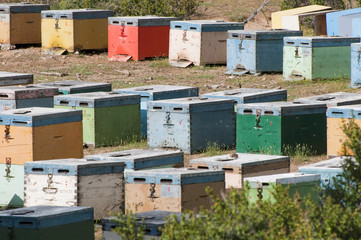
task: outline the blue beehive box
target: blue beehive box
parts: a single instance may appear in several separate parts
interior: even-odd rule
[[[252,73],[261,72],[282,72],[283,66],[283,38],[287,36],[302,36],[302,31],[286,30],[280,30],[232,30],[228,31],[227,46],[227,74],[242,74],[248,71]]]
[[[33,74],[16,73],[6,72],[0,72],[0,86],[19,85],[25,85],[34,83]]]
[[[353,8],[355,9],[351,9],[340,11],[331,12],[326,14],[327,36],[339,36],[340,34],[339,29],[340,31],[340,27],[342,27],[339,23],[339,17],[342,16],[361,13],[361,8]]]
[[[233,148],[235,144],[235,116],[233,100],[227,99],[203,98],[194,97],[192,98],[185,98],[154,101],[148,103],[148,146],[151,148],[178,148],[188,154],[204,150],[208,147],[216,145],[221,148]]]
[[[360,37],[359,35],[355,35],[354,36],[352,22],[353,24],[353,19],[359,19],[361,16],[361,10],[360,13],[353,14],[340,16],[338,22],[339,20],[339,36],[351,36]]]
[[[121,151],[105,153],[101,154],[85,156],[86,159],[99,160],[111,160],[124,162],[125,166],[125,170],[136,170],[156,168],[172,167],[179,166],[183,166],[184,153],[180,151],[169,150],[155,149],[153,150],[135,149]]]
[[[167,99],[181,98],[188,97],[194,97],[198,96],[199,92],[198,87],[179,86],[167,85],[149,85],[151,86],[146,86],[130,88],[120,89],[115,89],[113,92],[138,94],[141,95],[141,101],[140,105],[141,111],[141,131],[142,137],[147,138],[147,102],[152,101]]]
[[[321,186],[325,187],[325,186],[329,185],[332,186],[333,180],[333,178],[340,177],[340,176],[343,172],[342,166],[345,157],[337,157],[329,160],[323,161],[308,165],[304,166],[298,168],[298,172],[310,174],[320,174],[321,178]]]
[[[145,212],[135,214],[135,217],[137,221],[137,226],[144,226],[145,230],[144,239],[157,239],[161,234],[161,228],[165,225],[166,221],[171,215],[175,215],[178,219],[181,215],[181,213],[155,210],[151,211]],[[122,239],[119,235],[111,230],[121,225],[117,222],[115,217],[110,217],[101,220],[102,230],[103,236],[103,240],[113,240]]]
[[[361,37],[361,16],[357,18],[352,18],[352,36],[354,36]]]
[[[361,87],[361,43],[354,43],[352,44],[351,45],[351,87],[356,88],[357,88]],[[360,19],[360,24],[361,22],[361,17]]]
[[[56,206],[90,206],[94,208],[94,214],[95,218],[100,219],[108,216],[111,211],[116,212],[123,212],[124,198],[124,163],[117,161],[95,161],[83,159],[59,159],[57,160],[52,160],[31,162],[25,163],[24,190],[24,206],[31,206],[43,205]]]
[[[107,92],[111,91],[111,84],[109,83],[97,82],[90,82],[75,80],[66,80],[62,81],[58,81],[46,83],[42,83],[36,84],[36,86],[47,87],[55,87],[59,89],[59,94],[64,94],[62,95],[80,93],[94,92],[98,92],[102,91]]]
[[[339,106],[348,105],[361,104],[361,94],[357,93],[336,92],[334,93],[330,93],[326,94],[307,97],[295,99],[292,103],[299,104],[303,104],[322,103],[327,104],[328,108],[330,106]]]
[[[87,207],[71,207],[49,206],[35,206],[31,207],[2,211],[0,211],[0,235],[1,239],[23,240],[24,239],[49,240],[49,239],[56,240],[72,239],[83,240],[94,240],[93,208]]]

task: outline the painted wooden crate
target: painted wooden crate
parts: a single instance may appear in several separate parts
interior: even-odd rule
[[[85,93],[56,96],[54,99],[54,108],[75,109],[82,110],[83,114],[83,142],[90,146],[96,147],[118,145],[128,141],[140,139],[140,95],[110,92],[94,92],[92,93]]]
[[[134,212],[143,212],[150,211],[155,209],[164,211],[181,212],[185,210],[199,210],[202,205],[205,209],[210,208],[212,204],[209,196],[205,190],[206,186],[212,188],[216,196],[220,196],[220,193],[225,190],[225,185],[224,181],[225,177],[224,171],[218,170],[198,170],[191,168],[162,168],[164,169],[143,170],[128,172],[125,177],[125,202],[126,210],[130,210]]]
[[[0,44],[18,45],[19,44],[41,44],[41,11],[50,9],[50,6],[47,4],[40,4],[18,3],[0,3]]]
[[[0,176],[0,206],[18,207],[22,207],[24,203],[23,204],[24,194],[24,165],[14,165],[9,162],[7,163],[0,163],[0,171],[1,175]]]
[[[55,88],[46,88],[38,86],[32,85],[27,85],[25,86],[14,86],[0,87],[0,111],[23,108],[34,107],[46,107],[51,108],[55,105],[53,103],[54,95],[57,95],[59,89]]]
[[[298,104],[322,103],[327,104],[328,107],[333,106],[339,106],[350,105],[361,104],[361,94],[359,93],[334,92],[336,93],[330,93],[321,95],[317,95],[308,97],[300,98],[294,100],[293,103]]]
[[[232,148],[235,144],[235,117],[233,101],[226,99],[214,99],[192,97],[194,98],[184,98],[153,101],[148,103],[148,146],[151,148],[176,148],[181,149],[184,153],[191,154],[195,152],[200,151],[215,145],[221,148]]]
[[[348,147],[343,146],[343,142],[344,142],[348,139],[343,131],[343,125],[349,123],[350,119],[354,119],[356,124],[361,127],[361,105],[349,105],[351,106],[329,107],[327,111],[327,155],[330,157],[346,155],[355,155]]]
[[[327,35],[330,36],[340,36],[340,29],[346,26],[342,26],[339,21],[339,17],[347,15],[356,14],[361,13],[361,8],[355,8],[351,9],[340,11],[331,12],[326,14],[327,30]]]
[[[125,61],[131,58],[134,60],[145,60],[145,58],[161,57],[168,56],[169,48],[169,41],[170,21],[179,20],[179,18],[171,17],[147,16],[135,16],[133,17],[110,17],[108,20],[108,54],[109,60]]]
[[[250,153],[261,153],[282,155],[286,151],[296,150],[298,148],[305,148],[316,154],[325,154],[327,145],[326,137],[327,133],[326,124],[326,104],[294,104],[287,102],[274,102],[270,103],[237,104],[236,142],[237,146],[237,152]]]
[[[56,206],[90,206],[94,208],[94,215],[96,219],[108,216],[112,210],[114,213],[123,212],[124,200],[124,163],[119,161],[95,161],[83,159],[60,159],[58,160],[52,160],[31,162],[25,163],[24,198],[24,206],[31,206],[43,205]]]
[[[3,138],[0,141],[0,163],[6,163],[5,160],[9,160],[11,164],[23,165],[25,162],[51,159],[70,158],[79,158],[83,157],[82,124],[82,115],[81,111],[49,108],[28,108],[11,110],[0,112],[0,130],[3,134]]]
[[[232,30],[228,31],[227,46],[227,74],[234,74],[238,75],[249,71],[250,73],[263,72],[282,72],[283,68],[283,38],[288,36],[302,36],[302,31],[296,31],[280,29],[275,30]]]
[[[241,30],[245,27],[243,23],[229,22],[213,20],[193,20],[189,21],[172,21],[171,24],[169,44],[169,61],[172,66],[185,67],[191,64],[193,64],[197,66],[209,64],[226,64],[227,58],[227,42],[226,44],[228,30]]]
[[[96,50],[107,49],[108,45],[108,17],[113,15],[112,11],[91,9],[72,9],[68,10],[56,10],[42,11],[41,15],[42,49],[44,52],[55,53],[63,53],[64,51],[73,52],[80,50]]]
[[[3,211],[0,212],[0,234],[3,240],[21,240],[26,239],[49,240],[49,239],[56,240],[72,239],[83,240],[94,240],[93,208],[87,207],[73,207],[51,206],[36,206],[32,207],[22,208]]]
[[[20,73],[4,72],[0,71],[0,86],[20,85],[24,85],[31,84],[34,82],[33,74]]]
[[[356,88],[357,88],[361,87],[361,61],[360,63],[361,57],[361,43],[355,43],[351,44],[351,87]],[[361,17],[360,19],[360,28],[361,26]],[[361,35],[361,30],[360,33]]]
[[[242,188],[244,178],[248,177],[268,175],[270,174],[287,173],[290,171],[290,158],[286,156],[264,155],[259,154],[255,154],[235,153],[237,154],[225,155],[221,155],[217,156],[194,159],[190,160],[190,166],[196,169],[225,170],[225,183],[226,189],[235,188]]]
[[[131,88],[117,89],[114,90],[115,92],[137,94],[141,95],[141,106],[140,104],[141,112],[141,129],[142,137],[147,138],[147,103],[150,101],[179,98],[190,97],[197,97],[199,94],[199,88],[197,87],[182,86],[166,85],[148,85],[150,86],[135,87]]]
[[[337,157],[328,160],[315,163],[304,166],[298,168],[298,172],[302,173],[311,174],[320,174],[321,181],[321,185],[322,187],[331,186],[333,185],[333,178],[339,178],[343,172],[342,165],[344,163],[345,157]]]
[[[320,78],[323,79],[327,79],[341,77],[350,77],[351,62],[350,58],[351,50],[351,43],[361,42],[359,37],[327,37],[316,36],[312,37],[284,37],[283,60],[283,75],[285,80],[314,79]]]
[[[158,168],[166,168],[179,166],[183,166],[184,157],[184,153],[181,151],[171,150],[155,149],[151,150],[139,149],[132,149],[128,150],[105,153],[94,155],[85,156],[86,159],[95,160],[110,160],[124,162],[126,171],[147,169]]]
[[[104,91],[102,92],[107,92],[111,91],[111,83],[95,82],[89,82],[77,80],[65,80],[63,81],[58,81],[46,83],[42,83],[36,84],[36,86],[47,87],[55,87],[59,89],[59,94],[63,95],[80,93],[97,92]]]
[[[350,36],[359,37],[361,36],[355,35],[354,35],[353,31],[353,27],[352,25],[353,19],[360,19],[361,15],[361,8],[359,13],[344,15],[339,16],[338,20],[339,24],[339,36]]]
[[[281,185],[285,187],[289,187],[288,192],[289,196],[293,197],[297,192],[301,198],[307,197],[310,193],[312,199],[316,202],[320,201],[319,200],[319,196],[320,192],[319,188],[320,182],[320,174],[309,174],[294,172],[290,173],[286,173],[255,177],[252,177],[244,179],[250,186],[249,198],[250,202],[257,202],[259,198],[258,196],[258,192],[261,191],[262,200],[267,200],[274,201],[274,197],[272,195],[273,190],[276,185]]]
[[[176,212],[162,211],[156,210],[145,212],[135,214],[135,218],[137,222],[137,226],[141,227],[144,226],[145,230],[144,239],[146,240],[155,239],[159,239],[162,233],[162,227],[166,224],[167,220],[165,220],[173,215],[180,219],[182,213]],[[120,236],[112,230],[117,227],[122,226],[115,217],[108,217],[110,218],[105,218],[101,220],[102,230],[102,234],[103,240],[120,240],[122,236]]]

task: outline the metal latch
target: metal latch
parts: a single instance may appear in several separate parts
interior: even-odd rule
[[[51,173],[48,173],[47,187],[44,187],[43,190],[45,193],[52,194],[56,194],[58,190],[57,188],[54,188],[51,186],[53,182],[53,173],[49,172]]]
[[[6,180],[9,182],[11,178],[13,178],[15,177],[10,175],[11,171],[11,159],[10,157],[6,157],[5,161],[6,163],[5,168],[6,166],[5,171],[6,174],[5,175]]]
[[[149,197],[151,201],[154,202],[155,199],[159,197],[155,196],[155,191],[156,193],[155,187],[155,183],[150,183],[150,187],[149,191],[150,189],[150,193],[148,197],[148,199]]]
[[[263,184],[259,183],[258,182],[257,193],[258,200],[262,200],[263,196],[262,194],[263,190],[262,185]]]
[[[9,142],[10,138],[11,138],[10,133],[10,125],[5,125],[5,130],[4,131],[5,133],[4,138],[6,142]]]
[[[260,123],[261,113],[261,109],[257,109],[256,112],[256,123],[255,128],[260,128]]]
[[[59,23],[59,19],[55,19],[55,29],[60,29],[59,26],[58,21]]]

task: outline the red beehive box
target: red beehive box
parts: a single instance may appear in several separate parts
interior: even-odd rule
[[[146,58],[168,56],[169,46],[169,41],[170,21],[179,20],[179,18],[169,17],[147,16],[138,16],[134,17],[112,17],[108,18],[108,56],[110,61],[126,61],[131,58],[134,60],[143,60]]]

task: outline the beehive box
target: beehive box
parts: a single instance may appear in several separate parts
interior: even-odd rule
[[[31,206],[43,205],[56,206],[90,206],[94,208],[94,215],[96,219],[108,216],[111,211],[115,213],[124,211],[123,207],[124,203],[124,179],[123,175],[124,169],[124,163],[117,161],[95,161],[83,159],[61,159],[54,160],[31,162],[25,163],[24,198],[24,206]]]
[[[24,165],[13,165],[9,162],[10,163],[0,163],[0,174],[1,172],[0,179],[0,206],[19,207],[23,207],[24,191]]]
[[[176,212],[162,211],[156,210],[151,211],[138,213],[134,216],[137,222],[137,226],[141,227],[142,226],[146,227],[145,228],[144,240],[153,239],[158,239],[162,232],[162,227],[167,223],[166,219],[174,215],[179,219],[182,213]],[[110,218],[105,218],[101,220],[103,240],[114,240],[121,239],[121,236],[120,236],[112,230],[117,227],[122,226],[119,222],[117,222],[115,217],[108,217]]]
[[[89,82],[77,80],[66,80],[62,81],[58,81],[46,83],[42,83],[36,84],[36,86],[47,87],[55,87],[59,89],[59,94],[65,95],[70,94],[82,93],[95,92],[101,92],[99,91],[107,92],[111,91],[111,83],[95,82]]]
[[[343,15],[339,16],[338,20],[339,24],[339,36],[350,36],[359,37],[361,36],[354,35],[353,32],[353,27],[352,25],[353,19],[359,19],[361,16],[361,8],[359,13],[358,13],[347,15]]]
[[[258,191],[261,191],[262,200],[269,200],[274,202],[274,198],[272,194],[276,185],[281,185],[285,187],[289,187],[288,192],[289,196],[293,197],[297,192],[301,198],[307,197],[310,193],[312,199],[316,202],[320,201],[319,200],[319,196],[320,192],[319,188],[320,182],[320,174],[309,174],[294,172],[290,173],[278,174],[263,176],[246,178],[245,181],[249,183],[250,187],[249,198],[250,202],[257,202],[259,198],[258,195]]]
[[[80,50],[96,50],[107,49],[108,45],[108,17],[113,15],[112,11],[91,9],[72,9],[70,10],[56,10],[42,11],[41,15],[42,49],[44,52],[55,53],[59,50],[61,54],[63,51],[73,52]]]
[[[351,87],[356,88],[357,88],[361,87],[361,62],[360,64],[361,56],[361,43],[355,43],[351,44]],[[360,19],[360,25],[361,23],[361,17]]]
[[[354,8],[352,9],[351,9],[340,11],[331,12],[326,14],[327,30],[327,35],[330,36],[339,36],[340,34],[340,29],[346,26],[342,26],[339,21],[339,17],[342,16],[348,15],[361,13],[361,8]]]
[[[350,48],[351,43],[360,42],[360,38],[356,37],[325,37],[318,36],[314,37],[284,37],[283,60],[283,75],[286,80],[311,79],[310,80],[319,78],[324,79],[343,77],[350,77],[350,73],[351,65],[350,61],[351,47]]]
[[[134,60],[145,60],[145,58],[159,57],[168,56],[169,46],[169,41],[170,21],[179,20],[179,18],[171,17],[147,16],[135,16],[133,17],[110,17],[108,20],[108,54],[109,60],[125,61],[131,58]]]
[[[237,152],[246,153],[262,153],[282,155],[285,150],[295,150],[298,148],[305,148],[315,154],[325,154],[327,145],[326,138],[327,133],[326,126],[326,104],[294,104],[287,102],[273,102],[271,103],[237,104],[236,142],[237,146]]]
[[[193,64],[197,66],[209,64],[226,64],[227,58],[227,42],[226,44],[228,30],[241,30],[245,27],[243,23],[229,22],[213,20],[194,20],[190,21],[172,21],[171,24],[169,44],[169,63],[174,66],[184,67]]]
[[[93,209],[88,207],[72,207],[50,206],[35,206],[31,207],[1,211],[0,214],[0,235],[2,239],[21,240],[26,239],[49,240],[49,239],[56,240],[72,239],[83,240],[94,240]]]
[[[330,93],[326,94],[307,97],[295,99],[292,103],[301,104],[322,103],[327,104],[328,107],[333,106],[341,106],[348,105],[361,104],[361,94],[359,93],[334,92],[336,93]]]
[[[208,147],[216,145],[221,148],[232,148],[235,144],[235,122],[233,101],[226,99],[213,99],[192,97],[194,98],[184,98],[153,101],[148,103],[148,146],[151,148],[165,147],[163,148],[176,148],[181,149],[184,153],[189,154],[206,149]]]
[[[167,85],[150,85],[148,86],[137,87],[131,88],[117,89],[113,90],[116,92],[123,93],[139,94],[141,97],[141,102],[140,106],[141,110],[141,129],[142,137],[147,138],[147,103],[150,101],[179,98],[190,97],[197,97],[199,93],[198,87],[179,86]]]
[[[4,111],[6,110],[23,108],[34,107],[45,107],[52,108],[54,104],[53,103],[54,95],[57,95],[59,89],[55,88],[46,88],[33,85],[28,85],[24,86],[14,86],[0,87],[0,111]]]
[[[349,123],[350,119],[354,119],[355,123],[359,126],[361,126],[361,105],[352,105],[348,106],[334,107],[329,107],[327,111],[327,155],[330,157],[345,155],[353,155],[355,154],[348,148],[342,145],[348,139],[343,131],[343,125]]]
[[[20,85],[24,85],[31,84],[34,82],[33,74],[17,73],[8,72],[4,72],[0,71],[0,86]]]
[[[125,177],[125,203],[126,209],[135,212],[143,212],[150,211],[155,209],[164,211],[181,212],[185,210],[199,210],[202,205],[205,209],[210,208],[212,204],[209,196],[204,189],[208,186],[213,189],[216,196],[219,196],[221,192],[225,189],[224,181],[225,177],[224,171],[218,170],[198,170],[191,168],[162,168],[164,169],[143,170],[128,172]]]
[[[18,3],[2,3],[0,6],[0,44],[16,45],[21,44],[41,44],[41,10],[47,10],[51,7],[47,4],[40,4]]]
[[[82,110],[83,114],[83,142],[90,146],[95,146],[93,147],[118,145],[125,142],[140,138],[140,96],[133,94],[126,94],[111,92],[94,92],[92,93],[85,93],[56,96],[54,99],[54,108],[75,109]]]
[[[166,150],[158,149],[149,150],[141,149],[132,149],[128,150],[105,153],[94,155],[85,156],[86,159],[95,160],[108,160],[119,161],[124,162],[126,171],[147,169],[156,168],[174,167],[183,165],[184,155],[183,151]]]
[[[50,159],[71,158],[79,158],[83,157],[82,125],[82,111],[48,108],[26,108],[4,111],[0,113],[0,130],[3,134],[3,138],[0,141],[0,163],[5,163],[5,159],[9,159],[11,164],[15,164],[22,165],[26,162]]]
[[[302,31],[282,30],[275,30],[232,30],[228,31],[227,46],[227,74],[243,74],[246,70],[252,73],[263,72],[282,72],[283,68],[283,38],[289,36],[302,36]]]
[[[304,166],[298,168],[298,172],[302,173],[311,174],[320,174],[321,182],[321,186],[324,187],[329,186],[333,186],[333,178],[339,178],[343,172],[342,167],[343,162],[344,164],[345,157],[338,157],[327,160]]]
[[[236,153],[237,154],[215,156],[195,159],[190,160],[190,164],[192,168],[198,169],[225,170],[225,183],[226,189],[233,188],[243,188],[243,179],[247,177],[260,176],[272,174],[284,173],[288,173],[290,170],[290,158],[286,156],[276,156],[256,154],[252,154]]]
[[[351,22],[352,26],[352,36],[359,37],[361,37],[361,16],[357,18],[352,18]]]

